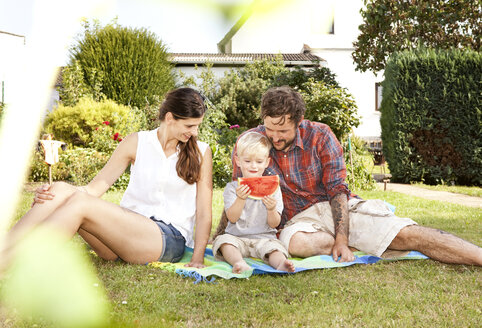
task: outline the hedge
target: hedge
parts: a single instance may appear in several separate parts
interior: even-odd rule
[[[482,53],[473,51],[456,49],[451,50],[417,49],[393,54],[387,65],[383,85],[383,98],[381,106],[381,121],[383,149],[393,180],[406,183],[414,181],[420,181],[430,184],[441,184],[453,183],[465,185],[482,185],[482,121],[481,117]]]

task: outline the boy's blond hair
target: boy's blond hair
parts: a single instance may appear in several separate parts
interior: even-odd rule
[[[264,156],[269,157],[269,152],[271,148],[271,144],[267,138],[267,137],[257,132],[248,132],[240,137],[237,142],[236,149],[237,149],[236,154],[238,157],[243,156]]]

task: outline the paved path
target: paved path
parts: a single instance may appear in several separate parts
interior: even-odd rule
[[[407,194],[414,196],[423,198],[433,200],[443,201],[466,206],[482,208],[482,197],[471,196],[443,191],[435,191],[422,188],[407,184],[387,183],[387,190]],[[383,190],[385,184],[381,183],[378,183],[379,188]]]

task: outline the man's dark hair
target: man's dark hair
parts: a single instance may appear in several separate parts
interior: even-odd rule
[[[296,126],[300,123],[306,110],[305,102],[304,101],[299,93],[288,86],[282,86],[280,87],[270,88],[263,94],[261,102],[261,118],[263,119],[268,116],[273,118],[280,117],[284,117],[285,115],[289,115],[290,120],[294,122]],[[284,124],[284,119],[283,118],[278,124]]]

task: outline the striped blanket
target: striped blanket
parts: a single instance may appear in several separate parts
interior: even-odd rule
[[[185,267],[185,264],[189,262],[192,256],[193,249],[186,247],[185,253],[181,261],[176,263],[153,262],[148,265],[176,273],[183,277],[190,277],[195,279],[194,284],[202,281],[207,282],[213,282],[217,277],[225,279],[238,278],[247,278],[253,275],[270,274],[294,274],[277,270],[269,266],[259,259],[250,258],[244,259],[253,269],[239,274],[232,273],[232,266],[225,262],[216,260],[213,255],[211,247],[206,249],[204,261],[206,267],[201,269]],[[291,258],[295,265],[296,269],[295,273],[315,269],[336,268],[349,266],[357,264],[371,264],[380,261],[388,261],[414,259],[426,259],[428,257],[418,252],[413,251],[403,256],[386,259],[374,256],[361,252],[353,252],[356,257],[355,261],[341,263],[335,262],[331,256],[324,255],[311,257],[303,259],[299,258]]]

